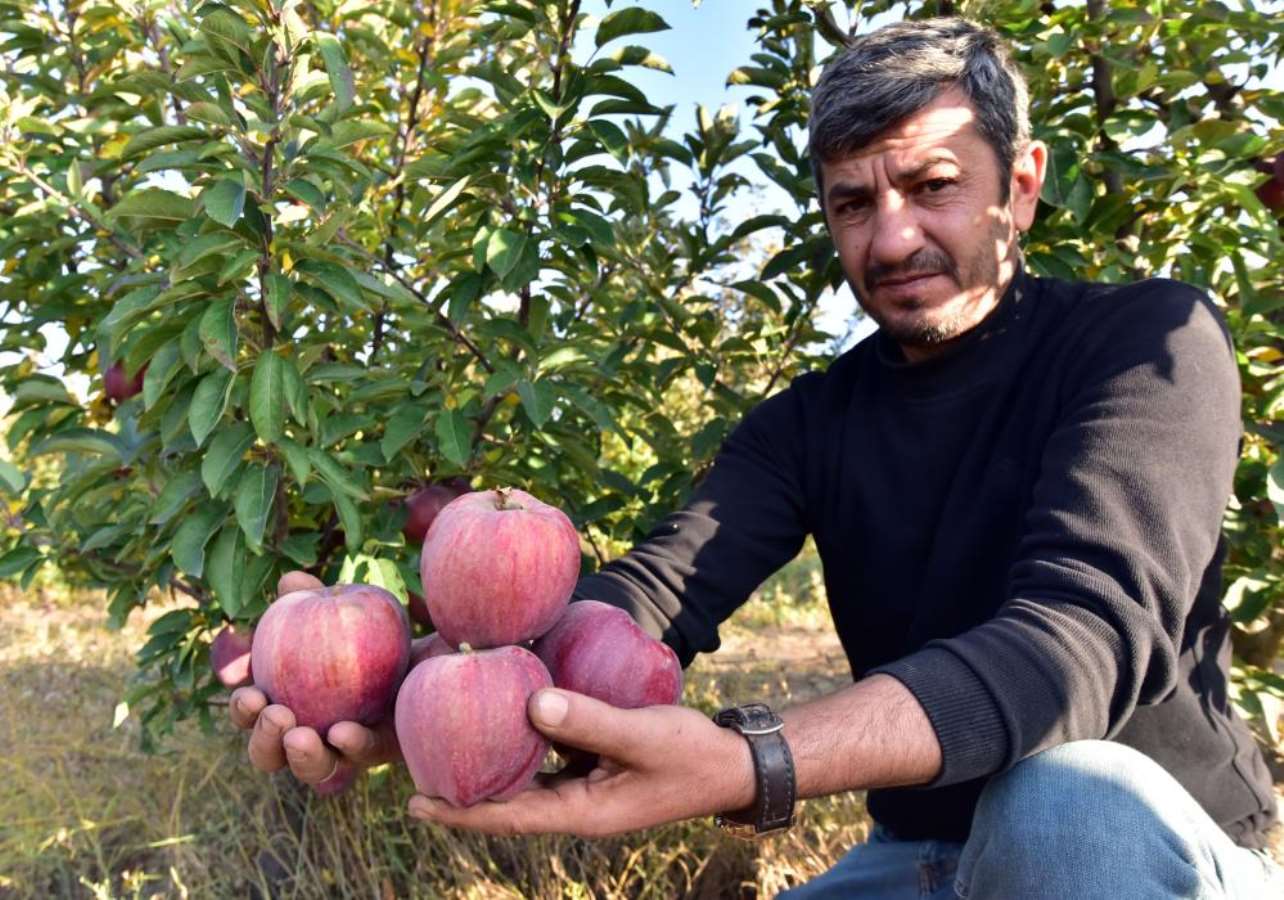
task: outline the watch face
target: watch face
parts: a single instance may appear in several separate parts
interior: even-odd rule
[[[744,734],[758,733],[763,734],[779,730],[783,725],[783,721],[764,703],[753,703],[721,710],[715,717],[715,722],[724,727],[732,727]]]

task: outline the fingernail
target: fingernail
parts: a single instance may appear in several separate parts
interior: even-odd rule
[[[568,710],[568,702],[566,697],[558,692],[547,690],[542,690],[534,697],[534,714],[541,724],[553,727],[559,726],[564,720]]]

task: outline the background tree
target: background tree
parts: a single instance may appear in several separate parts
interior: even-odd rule
[[[1039,219],[1025,243],[1035,273],[1116,281],[1164,274],[1204,286],[1225,310],[1239,348],[1248,432],[1226,529],[1231,545],[1227,583],[1247,705],[1284,687],[1272,668],[1284,629],[1280,581],[1281,462],[1281,237],[1261,164],[1284,146],[1281,96],[1259,84],[1282,50],[1278,16],[1206,2],[947,4],[774,0],[750,17],[760,50],[728,79],[751,90],[749,121],[701,109],[687,127],[673,107],[655,107],[631,75],[668,65],[641,44],[666,23],[657,12],[617,2],[601,20],[588,19],[577,0],[422,0],[371,4],[317,0],[0,2],[0,294],[3,349],[22,354],[0,376],[14,402],[0,478],[16,501],[0,573],[26,584],[48,563],[77,583],[106,589],[112,623],[165,590],[188,599],[154,623],[130,697],[152,736],[208,706],[221,687],[207,674],[208,640],[224,621],[254,622],[281,572],[294,568],[416,591],[415,548],[401,536],[402,498],[422,482],[464,476],[476,487],[516,484],[568,510],[584,538],[586,570],[624,550],[685,497],[740,414],[828,356],[813,313],[842,279],[815,200],[805,148],[808,93],[821,62],[878,18],[966,12],[1009,37],[1031,81],[1035,133],[1054,149]],[[727,205],[765,179],[783,190],[792,207],[729,223]],[[33,363],[53,327],[67,335],[60,371],[89,376],[87,403]]]

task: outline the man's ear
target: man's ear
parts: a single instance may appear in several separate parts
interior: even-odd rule
[[[1020,232],[1027,231],[1033,224],[1045,175],[1048,156],[1048,148],[1043,142],[1031,140],[1017,154],[1013,161],[1010,188],[1010,197],[1014,223]]]

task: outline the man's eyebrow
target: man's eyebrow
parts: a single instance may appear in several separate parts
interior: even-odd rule
[[[839,201],[855,199],[864,200],[869,198],[873,192],[868,186],[847,182],[836,182],[826,192],[826,205],[830,207]],[[949,155],[937,153],[929,157],[914,167],[900,174],[898,178],[899,183],[911,182],[921,177],[934,166],[940,163],[948,163],[957,164],[955,158]]]

